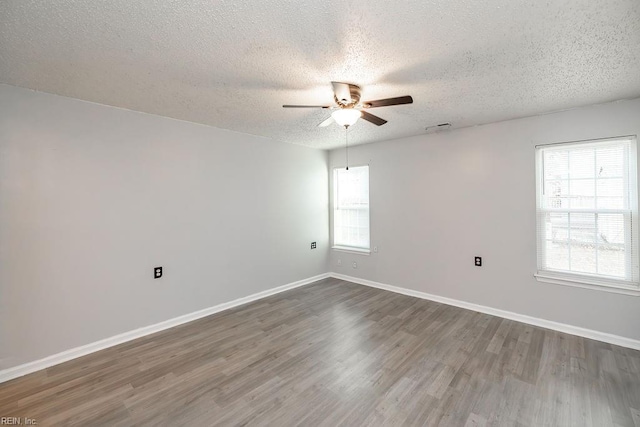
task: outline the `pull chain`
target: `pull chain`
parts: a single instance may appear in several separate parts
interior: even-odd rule
[[[346,170],[349,170],[348,163],[349,165],[348,156],[348,125],[345,125],[345,138],[346,156]]]

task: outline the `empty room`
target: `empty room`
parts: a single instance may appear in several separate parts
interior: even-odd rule
[[[585,426],[640,427],[640,219],[639,215],[640,53],[640,1],[632,0],[347,1],[89,0],[0,0],[0,425],[77,426]]]

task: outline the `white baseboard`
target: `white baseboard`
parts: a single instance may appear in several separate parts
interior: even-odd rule
[[[637,350],[640,350],[640,341],[629,338],[561,323],[520,314],[508,311],[472,303],[412,290],[332,272],[328,276],[354,283],[389,291],[405,295],[433,301],[470,310],[487,314],[536,326],[608,343]]]
[[[325,273],[241,298],[171,319],[152,325],[140,328],[40,359],[0,371],[0,383],[62,363],[79,357],[186,323],[238,306],[254,301],[288,290],[307,285],[326,278],[331,277],[363,285],[462,308],[545,328],[600,341],[632,349],[640,350],[640,341],[607,333],[574,326],[529,316],[481,305],[426,293],[336,273]]]
[[[13,367],[0,371],[0,383],[16,378],[101,350],[133,340],[217,313],[225,310],[251,302],[285,291],[310,284],[317,281],[330,277],[328,273],[319,275],[294,282],[211,307],[174,318],[158,323],[130,331],[82,346],[67,350],[38,360]]]

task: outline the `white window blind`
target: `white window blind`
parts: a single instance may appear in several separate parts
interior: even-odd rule
[[[541,146],[537,148],[537,243],[538,277],[552,278],[590,285],[628,289],[638,289],[638,241],[636,143],[634,136],[594,141]]]
[[[334,223],[333,244],[337,247],[354,248],[368,250],[370,246],[369,211],[369,166],[359,166],[347,169],[343,168],[334,168],[333,186],[334,202],[333,215]]]

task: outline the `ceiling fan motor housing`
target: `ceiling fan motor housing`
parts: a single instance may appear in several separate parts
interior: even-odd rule
[[[351,97],[351,102],[346,99],[339,99],[334,92],[334,99],[337,104],[342,108],[353,108],[359,104],[361,96],[361,89],[358,85],[348,84],[349,88],[349,92]]]

